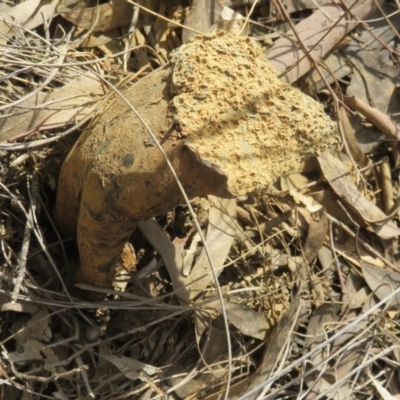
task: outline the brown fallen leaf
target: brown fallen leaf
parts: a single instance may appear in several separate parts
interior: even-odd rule
[[[0,120],[0,143],[8,140],[22,133],[29,133],[52,128],[63,126],[81,121],[85,117],[93,110],[100,98],[104,93],[104,88],[99,79],[89,72],[76,77],[71,77],[71,81],[64,86],[49,93],[39,93],[35,96],[18,105],[16,109],[7,110],[10,115]],[[20,107],[23,107],[22,112]]]
[[[322,71],[323,76],[326,80],[322,79],[318,71],[314,70],[304,78],[306,83],[308,84],[308,89],[311,94],[316,94],[326,87],[325,82],[327,82],[330,84],[335,83],[335,81],[349,75],[352,71],[351,67],[345,57],[340,53],[333,50],[324,58],[323,62],[326,67]],[[345,36],[341,42],[343,42],[349,36]]]
[[[342,306],[342,310],[350,310],[357,309],[361,308],[370,292],[366,286],[364,279],[360,276],[354,273],[350,273],[346,278],[345,287],[345,292],[343,298],[344,302]]]
[[[370,106],[355,96],[345,97],[344,98],[345,103],[349,106],[362,114],[385,135],[388,139],[393,140],[400,141],[400,129],[399,125],[394,122],[391,118],[382,112],[377,109]]]
[[[249,32],[249,25],[248,23],[245,25],[246,18],[244,16],[230,8],[225,6],[222,10],[215,28],[234,34],[247,37]]]
[[[138,223],[138,226],[147,239],[160,254],[164,262],[172,281],[173,286],[177,296],[183,304],[187,305],[193,301],[197,295],[201,293],[213,280],[210,266],[204,248],[188,276],[184,276],[183,271],[184,264],[182,255],[174,245],[157,222],[153,219],[145,221],[143,220]],[[209,209],[209,225],[206,235],[206,241],[213,261],[218,269],[217,274],[221,272],[221,268],[226,259],[233,242],[236,229],[235,221],[236,203],[235,199],[220,199],[210,196],[213,200],[214,206]]]
[[[208,33],[212,25],[216,23],[221,13],[223,8],[223,4],[218,0],[193,0],[190,11],[184,21],[184,25],[197,31],[204,33]],[[183,29],[182,34],[182,42],[185,43],[192,37],[198,34],[188,29]]]
[[[220,274],[234,240],[236,232],[236,199],[220,199],[214,196],[208,196],[212,206],[209,210],[209,224],[206,235],[206,240],[211,257],[217,270],[217,274]],[[212,275],[207,255],[204,248],[203,248],[187,279],[187,283],[194,282],[190,285],[192,293],[190,298],[193,299],[214,280]]]
[[[310,196],[303,195],[303,194],[296,190],[291,190],[290,193],[291,196],[296,203],[304,205],[307,211],[312,214],[317,213],[322,211],[322,206]]]
[[[310,350],[312,350],[317,347],[326,340],[328,331],[332,329],[331,323],[333,322],[338,312],[341,308],[341,304],[325,303],[314,309],[309,321],[305,343]],[[335,382],[335,376],[328,370],[321,375],[322,369],[325,367],[321,366],[321,368],[305,376],[305,383],[312,389],[306,399],[313,399],[326,390],[330,389],[331,385]],[[308,367],[315,366],[322,363],[328,354],[328,349],[323,348],[319,351],[313,353],[309,360]],[[345,385],[338,388],[342,396],[350,389]],[[338,398],[334,392],[330,398]]]
[[[11,34],[12,30],[17,29],[13,26],[19,24],[23,26],[26,30],[35,28],[43,24],[43,13],[48,20],[54,17],[56,14],[57,1],[29,0],[5,10],[3,8],[0,18],[0,44],[5,45]]]
[[[133,7],[124,0],[114,0],[107,3],[96,6],[87,8],[83,10],[79,8],[79,3],[77,3],[78,10],[73,9],[66,12],[60,12],[61,16],[78,27],[87,30],[91,30],[94,32],[106,32],[122,26],[127,25],[131,22],[133,13]]]
[[[246,399],[257,399],[259,391],[251,395],[248,395],[249,392],[256,389],[261,384],[266,381],[280,360],[283,349],[289,339],[297,319],[300,308],[300,299],[299,290],[297,290],[287,311],[283,315],[271,334],[267,338],[265,350],[261,364],[257,371],[253,374],[251,382],[241,393],[241,395],[246,395]]]
[[[396,289],[400,286],[400,273],[396,271],[376,267],[366,262],[362,261],[361,264],[363,275],[368,285],[375,295],[381,300],[382,300],[389,295]],[[400,296],[398,295],[391,299],[390,306],[396,306],[400,305]]]
[[[175,366],[173,375],[170,379],[171,384],[176,387],[174,391],[180,398],[192,398],[193,395],[206,388],[217,384],[224,378],[226,378],[226,370],[220,367],[218,361],[226,360],[227,356],[226,334],[225,330],[211,324],[209,332],[202,348],[202,361],[199,366],[200,367],[206,364],[208,370],[213,373],[199,374],[188,381],[186,375],[185,370],[181,371]]]
[[[347,95],[355,95],[368,104],[371,99],[377,108],[383,112],[390,115],[396,113],[399,108],[400,100],[398,96],[392,96],[399,78],[400,71],[389,55],[390,50],[395,50],[395,39],[397,32],[386,23],[382,22],[382,11],[378,10],[369,16],[368,29],[359,29],[355,38],[351,40],[348,34],[323,60],[325,67],[322,71],[326,80],[330,84],[347,76],[351,76],[350,84],[347,89]],[[325,83],[315,70],[306,79],[315,94],[325,87]],[[390,16],[390,20],[393,26],[400,26],[400,14],[396,13]],[[383,13],[387,15],[391,14],[392,6],[389,2],[385,2],[382,7]],[[347,39],[347,43],[343,47],[343,42]]]
[[[225,307],[226,315],[229,322],[245,335],[260,340],[264,340],[267,332],[271,329],[272,325],[265,317],[262,313],[259,313],[243,305],[230,302],[226,302]],[[205,306],[211,308],[221,313],[222,311],[220,302],[217,300]]]
[[[129,379],[135,380],[139,379],[143,381],[147,381],[140,372],[143,372],[148,375],[154,375],[157,373],[161,373],[161,370],[158,368],[138,361],[132,358],[128,357],[108,355],[102,355],[102,359],[103,358],[114,365],[116,367]]]
[[[313,199],[322,205],[328,214],[334,217],[338,220],[347,225],[352,225],[352,221],[346,213],[342,208],[338,206],[337,197],[333,191],[328,188],[312,193],[311,196]]]
[[[349,207],[353,213],[357,215],[358,219],[365,225],[370,225],[378,236],[384,239],[394,238],[400,235],[400,230],[393,221],[386,221],[388,216],[375,205],[365,198],[358,190],[356,186],[348,175],[348,169],[343,162],[326,151],[318,157],[318,161],[323,174],[325,178],[329,183],[335,192]]]
[[[344,332],[335,340],[334,340],[330,351],[333,353],[337,351],[342,348],[344,344],[352,339],[364,330],[367,326],[369,322],[367,317],[362,319],[356,324],[352,326]],[[350,312],[346,314],[346,323],[349,324],[355,319],[361,315],[362,311],[355,310],[351,310]],[[368,297],[364,304],[368,304]],[[344,326],[341,323],[340,327]]]
[[[394,204],[395,206],[394,199],[394,190],[392,182],[392,177],[390,165],[388,157],[383,157],[379,170],[379,178],[381,190],[381,200],[383,209],[386,214],[390,214],[393,210]]]
[[[339,4],[328,3],[310,16],[306,18],[296,25],[296,29],[303,42],[311,51],[313,57],[319,60],[326,54],[345,36],[357,26],[357,23],[349,24],[350,16],[344,16],[344,10]],[[312,66],[309,58],[305,56],[303,50],[294,38],[293,32],[290,32],[276,42],[268,52],[267,57],[278,73],[282,73],[291,66],[296,65],[282,77],[288,82],[294,82],[310,70]],[[363,20],[376,10],[375,0],[367,0],[358,4],[351,0],[346,0],[345,3],[348,7],[354,5],[351,10],[354,17]],[[382,4],[384,0],[378,0],[378,3]],[[339,23],[336,21],[343,16]]]
[[[49,326],[50,322],[50,319],[48,311],[46,307],[42,307],[27,321],[23,315],[15,322],[11,328],[16,342],[16,351],[8,355],[13,362],[22,362],[22,363],[34,360],[43,360],[44,358],[41,351],[44,343],[49,341],[52,336],[52,332]]]
[[[40,361],[44,360],[44,358],[41,351],[44,344],[35,339],[26,338],[20,350],[8,354],[9,359],[14,363],[21,363],[21,364],[30,362],[35,361]]]
[[[285,7],[287,8],[287,12],[290,13],[296,12],[309,9],[316,9],[320,7],[324,6],[331,0],[317,0],[319,1],[311,0],[304,0],[300,1],[296,0],[286,0],[285,3]]]
[[[362,151],[356,139],[354,130],[350,123],[350,121],[346,111],[343,106],[339,106],[339,117],[345,139],[349,150],[355,162],[362,166],[366,166],[368,164],[368,160]]]
[[[324,373],[316,382],[312,383],[312,388],[305,399],[310,400],[323,398],[327,400],[339,400],[344,399],[353,400],[352,396],[351,398],[352,391],[348,383],[346,382],[340,386],[335,385],[334,389],[331,387],[335,384],[336,378],[335,373]]]
[[[289,191],[293,189],[299,189],[305,187],[304,189],[298,190],[300,193],[305,194],[307,193],[307,189],[306,186],[308,186],[312,181],[303,174],[299,173],[292,173],[294,174],[287,175],[280,177],[280,186],[282,191]]]
[[[348,46],[342,51],[347,63],[352,67],[351,80],[346,92],[348,96],[355,96],[362,101],[375,107],[385,114],[390,115],[397,114],[400,107],[400,97],[395,95],[396,85],[399,81],[400,77],[400,71],[395,60],[390,57],[390,51],[396,51],[396,40],[398,33],[387,24],[381,20],[382,15],[388,15],[392,13],[392,7],[390,2],[385,2],[382,7],[382,10],[378,10],[372,15],[368,24],[368,30],[359,30],[356,40],[352,40]],[[391,26],[400,27],[400,14],[396,13],[390,16]]]
[[[328,230],[328,222],[326,214],[323,212],[321,213],[312,214],[309,229],[305,243],[303,251],[304,255],[308,262],[312,262],[317,256],[319,251],[323,245],[325,241]]]

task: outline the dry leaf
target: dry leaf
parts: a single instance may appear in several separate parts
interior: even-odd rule
[[[336,194],[332,190],[324,189],[310,194],[311,197],[320,204],[321,204],[328,214],[332,216],[346,225],[352,226],[353,222],[346,213],[343,208],[338,205],[337,198]]]
[[[304,255],[307,260],[311,263],[317,256],[319,251],[323,245],[325,241],[326,236],[328,229],[328,222],[326,214],[323,212],[321,213],[317,213],[318,215],[313,214],[311,219],[308,233],[306,241],[304,247]]]
[[[219,0],[193,0],[190,11],[185,19],[184,25],[197,31],[204,33],[208,33],[212,25],[216,23],[221,13],[223,6]],[[198,34],[194,32],[183,28],[182,35],[182,42],[185,43],[193,36]]]
[[[245,335],[250,336],[259,340],[265,340],[265,334],[272,328],[272,324],[267,321],[264,315],[253,310],[243,305],[235,303],[228,302],[224,304],[227,318],[229,322]],[[206,305],[207,308],[211,308],[221,313],[221,305],[219,300]]]
[[[322,206],[311,197],[310,196],[306,196],[302,194],[296,190],[292,190],[291,189],[290,194],[293,198],[297,204],[301,204],[304,205],[309,212],[312,213],[318,212],[322,210]]]
[[[25,28],[23,29],[33,29],[43,24],[43,19],[42,12],[48,20],[54,17],[56,14],[57,1],[53,0],[52,1],[34,0],[28,0],[8,9],[7,11],[2,11],[0,18],[0,44],[6,45],[7,41],[7,38],[12,36],[11,31],[16,29],[18,31],[14,26],[15,24],[19,24]]]
[[[364,318],[355,325],[348,329],[335,340],[332,344],[330,351],[333,353],[337,351],[347,342],[352,339],[359,334],[368,326],[369,322],[368,323],[368,318]],[[348,321],[348,323],[352,322],[355,319],[361,315],[362,311],[352,310],[346,314],[346,318],[344,322]],[[344,325],[342,324],[339,326],[341,327]],[[369,300],[367,298],[366,302]]]
[[[381,300],[382,300],[389,295],[396,289],[400,286],[400,274],[399,272],[381,268],[376,267],[366,262],[362,261],[361,264],[363,275],[368,285],[375,295]],[[400,305],[400,295],[397,295],[391,299],[390,306],[396,306]]]
[[[282,191],[289,191],[293,189],[297,189],[303,187],[307,185],[312,181],[309,179],[304,175],[300,173],[294,173],[292,174],[280,177],[280,186]],[[307,191],[307,189],[303,189],[299,192],[303,194]]]
[[[253,374],[253,378],[250,384],[243,391],[240,395],[245,395],[266,381],[272,372],[282,356],[282,351],[284,347],[289,339],[295,324],[297,320],[300,309],[300,299],[299,290],[297,290],[288,309],[282,316],[272,333],[268,336],[262,362],[258,370]],[[253,395],[246,397],[248,399],[257,399],[257,392]]]
[[[370,293],[369,289],[365,286],[365,282],[361,276],[351,273],[347,277],[345,284],[345,288],[343,310],[347,310],[358,309],[362,307]]]
[[[390,57],[390,51],[395,49],[398,34],[394,28],[393,30],[385,20],[384,24],[380,18],[384,15],[392,14],[392,7],[390,2],[385,2],[382,7],[382,10],[378,10],[372,15],[368,24],[369,30],[359,30],[358,35],[342,52],[352,67],[351,80],[350,84],[347,88],[347,94],[356,96],[362,101],[367,104],[371,104],[384,114],[391,115],[398,113],[400,106],[400,100],[399,96],[394,95],[395,90],[400,78],[400,71],[395,60]],[[399,28],[400,24],[400,13],[394,13],[390,18],[391,26]]]
[[[339,52],[332,51],[325,57],[323,62],[326,68],[321,69],[321,71],[325,80],[322,79],[320,74],[314,69],[305,79],[308,85],[311,94],[315,94],[321,91],[321,89],[326,87],[325,81],[330,84],[335,83],[335,80],[340,79],[351,74],[352,69],[347,59]],[[347,36],[343,38],[345,40]]]
[[[361,150],[356,139],[354,130],[350,123],[350,121],[346,111],[343,106],[339,106],[339,116],[340,122],[342,126],[345,139],[350,152],[353,158],[359,165],[363,166],[367,165],[368,161],[366,157]]]
[[[357,214],[359,218],[366,224],[370,224],[377,235],[384,239],[389,239],[397,237],[400,233],[400,230],[394,222],[390,221],[380,223],[389,217],[375,205],[366,199],[359,191],[348,175],[348,169],[341,161],[333,156],[329,153],[325,152],[318,157],[318,161],[324,176],[338,196],[343,199],[353,212]]]
[[[30,319],[21,326],[17,326],[22,322],[20,321],[25,322],[22,319],[17,321],[13,326],[13,330],[16,331],[15,336],[15,340],[17,341],[17,345],[25,346],[25,342],[28,338],[33,339],[40,341],[49,341],[52,335],[52,332],[49,326],[50,318],[48,315],[48,311],[45,307],[41,307],[37,313],[33,315]]]
[[[153,375],[157,373],[161,373],[162,372],[159,368],[143,363],[131,358],[108,355],[101,355],[104,359],[110,362],[114,365],[129,379],[134,380],[139,379],[146,382],[146,379],[143,379],[140,372],[143,372],[148,375]]]
[[[10,360],[14,363],[26,363],[35,360],[39,360],[39,361],[43,360],[43,356],[41,352],[43,344],[36,339],[26,338],[22,345],[20,350],[9,354]]]
[[[208,196],[212,206],[209,210],[209,223],[206,235],[206,240],[211,258],[217,270],[217,274],[220,274],[234,240],[236,232],[236,199],[220,199],[214,196]],[[187,283],[192,282],[194,283],[189,285],[192,290],[191,298],[193,299],[213,281],[213,278],[206,253],[204,247],[187,279]]]
[[[342,19],[338,24],[337,21],[345,10],[337,4],[329,3],[319,9],[296,25],[296,30],[307,48],[312,49],[311,54],[318,60],[322,59],[338,42],[357,26],[356,24],[348,24],[346,18]],[[296,68],[293,68],[285,74],[283,78],[292,83],[309,71],[312,65],[308,57],[305,56],[302,47],[298,45],[297,40],[294,40],[294,34],[290,32],[280,39],[276,41],[271,49],[267,52],[267,57],[278,72],[282,73],[296,62]],[[352,15],[360,20],[367,18],[370,14],[376,10],[375,0],[367,0],[352,8]],[[354,2],[346,1],[349,6]],[[383,3],[383,0],[379,0],[378,3]]]
[[[287,8],[287,12],[290,13],[301,11],[309,9],[313,10],[323,6],[329,2],[331,1],[329,0],[317,0],[319,1],[311,0],[285,0],[285,7]]]
[[[202,348],[203,360],[208,365],[208,369],[213,373],[199,374],[187,382],[186,373],[178,373],[181,372],[179,369],[175,370],[173,375],[170,379],[173,386],[176,386],[175,393],[182,399],[191,397],[197,393],[211,386],[216,384],[226,376],[226,370],[220,368],[218,361],[226,360],[227,356],[226,333],[224,329],[220,329],[212,324],[210,326],[210,330],[205,341],[205,344]],[[199,366],[204,366],[203,361]]]
[[[395,140],[400,140],[400,129],[399,125],[394,122],[390,117],[377,109],[372,107],[365,103],[361,100],[354,96],[349,97],[343,97],[346,104],[362,114],[385,135],[388,139]]]
[[[353,397],[350,396],[352,392],[347,382],[343,383],[340,387],[336,386],[333,390],[332,387],[336,380],[335,375],[328,373],[324,373],[318,380],[317,382],[313,382],[309,385],[312,385],[312,388],[309,394],[307,395],[306,400],[317,399],[323,398],[327,400],[333,399],[336,400],[340,400],[344,399],[349,400]]]
[[[188,277],[183,276],[183,261],[182,256],[156,221],[153,219],[145,221],[139,221],[138,226],[147,239],[160,254],[164,262],[172,281],[173,287],[176,292],[176,296],[186,305],[192,301],[200,293],[214,280],[204,248]],[[214,206],[209,209],[209,224],[206,236],[206,241],[208,245],[211,257],[217,269],[219,274],[234,240],[236,229],[235,218],[236,208],[236,200],[218,199],[213,196],[208,197],[213,200]]]
[[[71,77],[70,82],[61,88],[48,93],[40,93],[17,106],[19,108],[7,110],[10,116],[0,120],[0,143],[8,140],[22,133],[33,132],[62,126],[79,122],[93,110],[104,91],[100,81],[92,73],[87,73],[76,77]],[[22,106],[24,111],[20,110]]]
[[[332,325],[328,324],[333,322],[337,314],[341,308],[341,304],[333,304],[325,303],[316,308],[313,312],[310,318],[307,330],[307,335],[305,339],[305,344],[309,345],[311,350],[326,340],[327,336],[326,332],[332,329]],[[310,362],[316,365],[320,363],[326,355],[321,352],[317,352],[310,358]],[[309,376],[311,378],[306,378],[307,382],[310,379],[312,380],[307,383],[311,383],[314,380],[316,376],[313,377]]]
[[[61,16],[78,27],[87,30],[91,30],[94,32],[107,32],[122,26],[127,25],[131,22],[133,13],[133,7],[124,0],[113,0],[109,2],[95,7],[90,7],[83,10],[78,6],[78,10],[73,10],[66,12],[60,12]]]
[[[219,19],[217,23],[217,27],[219,30],[223,30],[234,34],[247,37],[249,32],[249,23],[244,27],[246,19],[244,16],[230,8],[225,6],[222,11],[220,15]]]
[[[116,41],[120,36],[120,29],[116,29],[112,30],[105,33],[94,33],[85,38],[80,45],[80,47],[85,48],[85,47],[90,48],[103,46],[109,43],[109,42]]]
[[[359,346],[358,348],[351,348],[350,350],[346,350],[339,358],[337,364],[335,364],[334,368],[336,380],[339,380],[345,377],[349,373],[353,370],[353,368],[362,363],[364,355],[363,346]],[[342,397],[342,399],[345,398],[347,399],[349,397]]]

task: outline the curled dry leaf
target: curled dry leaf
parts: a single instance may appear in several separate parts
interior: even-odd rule
[[[328,229],[328,222],[326,214],[323,212],[321,213],[315,213],[311,215],[311,220],[310,224],[309,229],[305,243],[303,253],[308,262],[312,262],[325,242],[326,236]]]
[[[399,125],[394,122],[391,118],[382,112],[377,109],[370,106],[359,99],[355,96],[349,97],[343,97],[346,104],[362,114],[385,135],[388,139],[393,140],[400,140],[400,129]]]
[[[368,161],[357,142],[354,130],[350,123],[350,121],[346,111],[343,106],[339,106],[339,117],[342,127],[345,139],[350,152],[353,158],[359,165],[364,166],[368,165]]]
[[[318,161],[323,174],[325,178],[329,183],[337,195],[349,206],[350,210],[358,216],[358,220],[364,225],[370,225],[378,236],[384,239],[396,238],[400,233],[400,230],[393,221],[386,221],[388,216],[375,205],[365,198],[358,190],[356,186],[348,175],[348,169],[343,162],[333,156],[330,153],[326,152],[318,157]]]
[[[382,160],[379,171],[379,177],[381,189],[381,197],[382,205],[383,209],[386,214],[390,214],[393,209],[394,205],[394,190],[392,182],[392,177],[390,165],[388,157],[383,157]]]

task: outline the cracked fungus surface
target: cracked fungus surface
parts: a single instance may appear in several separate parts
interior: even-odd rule
[[[297,89],[279,80],[273,68],[266,59],[258,45],[247,38],[236,37],[223,32],[218,32],[208,36],[196,36],[173,54],[172,60],[174,67],[172,78],[172,88],[174,95],[172,102],[172,112],[187,145],[204,160],[218,165],[228,177],[228,189],[235,194],[241,194],[252,190],[258,185],[266,186],[280,176],[298,170],[304,160],[313,155],[326,149],[338,141],[336,124],[325,114],[321,105]]]

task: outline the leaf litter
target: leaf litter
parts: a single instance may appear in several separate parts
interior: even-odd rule
[[[294,35],[279,2],[218,1],[216,6],[209,2],[111,2],[98,5],[92,2],[46,2],[29,0],[24,3],[1,5],[0,30],[0,66],[1,282],[1,319],[2,323],[1,398],[98,398],[265,398],[399,398],[398,367],[400,356],[398,337],[399,262],[398,95],[399,58],[398,1],[324,2],[288,2],[286,10],[297,24]],[[73,238],[59,237],[51,220],[57,176],[61,165],[81,129],[106,110],[116,100],[106,81],[125,89],[168,62],[170,53],[198,31],[206,34],[217,28],[250,37],[262,45],[262,50],[283,79],[293,83],[322,104],[341,129],[342,142],[266,186],[232,200],[205,198],[191,201],[207,243],[200,241],[192,218],[184,204],[155,219],[140,222],[130,241],[134,253],[121,256],[114,289],[103,289],[104,301],[86,301],[77,295],[72,279],[80,261]],[[215,264],[225,308],[217,297],[216,284],[205,256],[206,245]],[[223,313],[229,323],[230,353],[227,344]],[[365,147],[365,137],[373,137],[374,145]],[[13,292],[17,284],[21,287],[14,302]],[[32,190],[38,178],[41,190]],[[370,132],[386,135],[377,140]],[[358,17],[363,23],[348,23]]]

